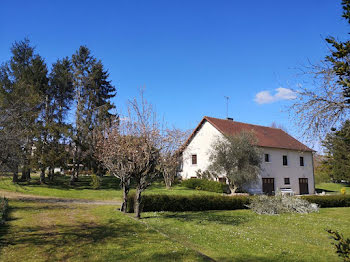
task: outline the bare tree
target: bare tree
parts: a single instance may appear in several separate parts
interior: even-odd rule
[[[120,123],[114,125],[103,133],[98,140],[98,158],[109,171],[112,174],[120,178],[123,191],[123,200],[122,211],[126,212],[128,194],[130,187],[130,179],[132,178],[136,183],[135,206],[134,208],[137,218],[140,218],[141,212],[141,194],[150,184],[153,178],[156,174],[156,168],[159,162],[160,148],[162,141],[159,122],[156,117],[151,105],[145,100],[141,91],[141,99],[140,103],[135,99],[129,102],[127,117],[122,118]]]
[[[338,82],[338,78],[335,71],[329,63],[324,62],[319,65],[312,65],[303,69],[302,68],[302,73],[307,79],[308,86],[300,85],[298,89],[294,90],[297,96],[290,108],[290,110],[293,115],[295,121],[294,121],[307,137],[312,138],[318,137],[322,139],[331,129],[331,128],[339,126],[343,121],[349,118],[350,108],[350,104],[344,96],[344,89]]]
[[[181,154],[180,149],[189,135],[189,131],[183,131],[174,127],[173,129],[167,129],[164,133],[162,140],[162,144],[160,153],[159,168],[163,176],[165,184],[168,189],[172,186],[173,183],[180,165],[181,159]]]
[[[213,144],[209,159],[211,163],[208,169],[210,171],[219,174],[223,174],[226,176],[231,192],[235,193],[237,189],[242,187],[252,182],[256,181],[260,170],[261,157],[261,153],[259,149],[256,145],[256,138],[254,134],[246,132],[243,132],[234,136],[227,136],[223,138],[218,138]]]

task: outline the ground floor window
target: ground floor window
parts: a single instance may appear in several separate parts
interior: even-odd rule
[[[290,178],[284,178],[284,184],[289,185],[290,183]]]

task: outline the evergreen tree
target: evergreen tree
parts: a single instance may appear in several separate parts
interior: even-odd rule
[[[350,122],[348,119],[342,126],[340,130],[336,131],[336,130],[326,136],[325,140],[323,141],[323,145],[327,151],[327,158],[323,161],[323,165],[329,168],[333,180],[343,180],[350,181]]]
[[[104,124],[110,122],[114,119],[115,115],[109,112],[114,107],[110,100],[115,94],[115,88],[111,83],[107,70],[105,70],[101,61],[97,61],[91,54],[90,50],[86,46],[81,46],[77,52],[72,56],[72,60],[74,76],[75,98],[76,104],[74,134],[73,138],[74,148],[74,155],[73,159],[74,165],[74,171],[71,178],[72,183],[78,178],[81,163],[90,170],[97,172],[99,168],[99,164],[95,157],[96,135],[97,129],[102,128]]]

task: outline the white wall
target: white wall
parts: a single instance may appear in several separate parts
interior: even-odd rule
[[[292,150],[279,149],[271,148],[262,148],[262,151],[270,155],[270,163],[266,163],[263,157],[261,177],[274,178],[275,184],[275,190],[282,188],[290,188],[297,194],[299,194],[299,178],[308,178],[309,193],[314,195],[314,186],[313,165],[312,152],[303,152]],[[288,162],[288,166],[283,166],[283,162],[282,155],[287,155]],[[284,185],[284,178],[290,178],[290,185]],[[304,157],[304,166],[300,166],[300,156]]]
[[[193,138],[189,145],[186,148],[183,153],[183,165],[181,174],[182,178],[187,179],[196,176],[196,171],[200,169],[200,170],[204,171],[208,168],[209,164],[209,156],[212,143],[219,137],[224,137],[216,128],[212,126],[209,122],[205,121],[205,122],[198,132]],[[192,161],[191,157],[194,153],[197,155],[197,165],[192,165]]]
[[[263,153],[262,156],[262,169],[258,182],[251,185],[246,189],[252,193],[262,193],[262,178],[274,178],[275,184],[275,190],[282,188],[291,188],[295,194],[299,194],[299,178],[308,178],[309,193],[314,195],[314,184],[312,156],[312,152],[301,152],[293,150],[270,148],[261,148]],[[212,143],[217,139],[224,136],[214,127],[210,123],[206,121],[183,152],[183,165],[181,175],[184,180],[196,176],[196,171],[199,170],[205,171],[209,165],[209,157]],[[283,166],[282,156],[287,154],[288,162],[288,166]],[[193,166],[191,157],[193,154],[197,154],[197,164]],[[290,185],[284,185],[284,177],[290,177]],[[265,164],[264,154],[269,154],[270,162]],[[300,166],[300,156],[304,156],[304,166]]]

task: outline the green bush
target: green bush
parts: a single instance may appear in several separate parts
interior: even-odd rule
[[[3,224],[5,222],[8,210],[8,200],[5,198],[0,198],[0,224]]]
[[[191,179],[184,180],[181,184],[183,186],[192,189],[207,191],[219,193],[227,193],[228,191],[228,186],[229,185],[218,182],[210,180],[204,179],[191,178]]]
[[[101,177],[96,175],[97,174],[92,174],[91,177],[91,181],[90,185],[91,185],[93,189],[99,189],[101,185]]]
[[[141,209],[143,212],[160,211],[171,211],[175,212],[190,211],[221,210],[227,210],[246,209],[250,201],[250,197],[246,196],[229,196],[195,195],[191,196],[169,195],[155,195],[143,195],[141,199]],[[134,194],[130,194],[128,198],[128,205],[127,212],[132,213],[134,205]]]
[[[302,198],[309,201],[309,202],[317,204],[318,206],[322,208],[335,207],[350,207],[350,195],[327,195],[323,196],[315,195],[312,195],[308,196],[303,196]]]

